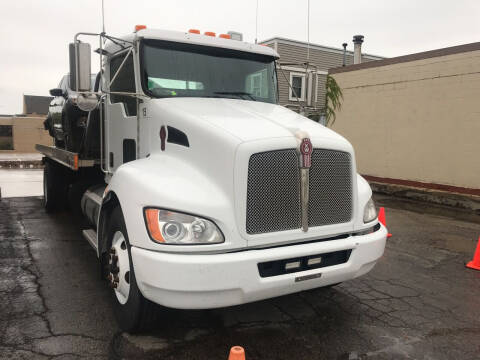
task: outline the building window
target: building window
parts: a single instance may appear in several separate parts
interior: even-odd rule
[[[12,125],[0,125],[0,150],[13,150],[13,142],[12,129]]]
[[[289,90],[289,100],[292,101],[297,101],[297,96],[299,101],[305,101],[305,83],[306,79],[305,74],[299,73],[292,73],[294,72],[290,73],[290,83],[291,87]]]

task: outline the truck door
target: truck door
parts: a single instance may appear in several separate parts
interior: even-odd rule
[[[106,166],[109,172],[115,171],[117,167],[126,162],[137,159],[136,149],[137,129],[137,98],[132,96],[119,94],[109,94],[106,101],[105,138],[106,142],[105,147],[106,151],[105,156],[105,160]],[[115,56],[110,60],[109,69],[107,73],[109,83],[120,67],[120,70],[110,87],[110,92],[136,93],[133,52],[128,55],[128,50]]]

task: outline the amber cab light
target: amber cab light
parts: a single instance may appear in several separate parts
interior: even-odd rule
[[[215,37],[217,35],[215,34],[217,33],[208,31],[204,33],[204,35],[209,36]]]
[[[200,34],[200,30],[196,29],[189,29],[188,32],[191,33],[196,34]]]
[[[135,25],[135,32],[138,32],[139,31],[147,28],[146,25]]]
[[[219,38],[229,39],[231,38],[229,34],[221,34],[220,33]]]

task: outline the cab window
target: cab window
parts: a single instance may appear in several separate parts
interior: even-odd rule
[[[110,92],[121,92],[134,93],[136,92],[135,83],[133,59],[133,55],[130,54],[120,70],[114,82],[110,87]],[[127,116],[136,116],[137,112],[137,102],[135,97],[131,96],[116,94],[111,94],[110,97],[111,103],[123,103]],[[125,54],[121,54],[113,58],[110,63],[110,81],[111,81],[125,58]]]

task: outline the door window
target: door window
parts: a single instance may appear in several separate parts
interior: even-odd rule
[[[130,54],[120,70],[120,71],[110,87],[110,92],[119,92],[134,93],[136,92],[133,60],[133,55]],[[137,112],[137,102],[135,97],[126,95],[116,94],[111,94],[110,99],[111,103],[123,103],[125,110],[127,116],[136,116]],[[110,81],[111,81],[125,58],[125,54],[123,54],[113,58],[110,63]]]

